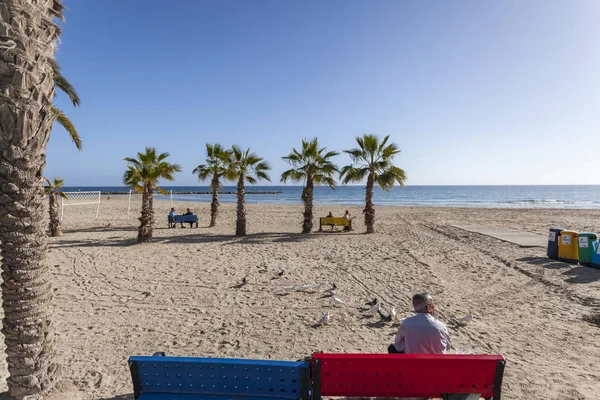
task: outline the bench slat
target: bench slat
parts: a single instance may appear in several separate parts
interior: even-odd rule
[[[156,357],[134,356],[129,359],[136,398],[149,399],[153,397],[140,397],[152,394],[176,394],[195,395],[208,398],[230,398],[239,399],[250,398],[308,399],[310,386],[309,362],[272,361],[264,360],[230,359],[180,357]]]
[[[505,360],[500,355],[420,355],[356,354],[314,354],[312,359],[313,367],[312,375],[314,396],[317,400],[322,396],[392,397],[439,397],[446,393],[478,393],[482,397],[500,400],[500,389]]]

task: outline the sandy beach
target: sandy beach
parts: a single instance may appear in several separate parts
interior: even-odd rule
[[[377,207],[376,234],[366,235],[360,216],[355,221],[355,233],[300,235],[302,205],[248,205],[248,237],[235,238],[235,204],[223,204],[217,226],[209,229],[209,203],[175,203],[179,212],[190,206],[200,217],[200,228],[167,229],[167,215],[171,202],[155,200],[156,227],[153,244],[135,245],[139,205],[127,216],[127,197],[114,196],[102,204],[98,219],[92,205],[66,209],[62,237],[49,239],[49,263],[54,279],[54,318],[63,369],[62,398],[115,400],[133,398],[127,360],[130,355],[148,355],[160,350],[172,355],[296,360],[315,351],[346,352],[385,352],[398,328],[378,323],[378,318],[364,319],[358,309],[375,296],[389,309],[394,304],[402,316],[411,311],[410,299],[415,292],[429,291],[437,301],[441,320],[448,324],[456,350],[502,354],[508,359],[503,388],[505,399],[549,399],[564,400],[597,399],[600,388],[600,327],[590,322],[590,316],[600,314],[600,270],[548,260],[544,248],[526,248],[453,228],[451,224],[484,224],[514,228],[545,235],[550,226],[561,226],[579,231],[600,231],[600,211],[545,209],[484,209]],[[337,307],[319,291],[297,292],[285,289],[303,284],[322,284],[324,289],[336,282],[340,298],[349,306]],[[0,346],[0,393],[6,391],[6,370],[3,342]],[[316,206],[315,215],[342,214],[346,206]],[[327,310],[331,315],[330,324],[318,329],[310,327]],[[455,321],[470,312],[475,318],[464,326]],[[351,214],[361,216],[361,207],[349,207]],[[240,288],[232,288],[247,276],[248,284]]]

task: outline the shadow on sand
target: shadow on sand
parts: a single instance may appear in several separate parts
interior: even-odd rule
[[[295,243],[310,240],[319,240],[313,236],[299,233],[261,233],[249,234],[243,237],[237,237],[233,235],[221,235],[199,234],[194,233],[189,235],[169,237],[154,237],[151,243],[214,243],[239,244],[260,244],[272,242],[277,243]],[[127,247],[137,244],[136,237],[132,236],[131,238],[121,239],[97,240],[92,239],[86,240],[71,240],[65,239],[56,244],[63,247],[94,247],[98,246],[103,247]]]
[[[564,282],[581,284],[582,283],[592,283],[600,280],[600,270],[582,265],[576,264],[571,264],[564,262],[558,261],[545,257],[524,257],[517,260],[520,261],[525,262],[532,265],[541,266],[548,269],[566,269],[561,275],[568,277]]]

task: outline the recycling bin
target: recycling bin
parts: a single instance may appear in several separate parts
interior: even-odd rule
[[[600,269],[600,241],[596,241],[595,245],[594,243],[595,249],[594,253],[592,257],[592,261],[590,265],[591,267]]]
[[[578,250],[578,232],[574,231],[563,230],[559,235],[559,245],[558,258],[560,261],[577,263],[579,261]]]
[[[583,265],[590,266],[591,262],[596,249],[596,243],[598,238],[595,233],[587,232],[580,232],[578,235],[578,247],[579,263]]]
[[[565,230],[562,228],[550,228],[548,239],[547,257],[557,260],[558,258],[558,253],[559,241],[558,243],[560,232]]]

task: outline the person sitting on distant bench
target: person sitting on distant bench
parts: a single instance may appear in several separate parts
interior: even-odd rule
[[[413,305],[416,315],[403,320],[400,326],[394,343],[388,347],[388,353],[423,354],[443,354],[451,348],[451,338],[447,330],[446,325],[434,317],[435,311],[435,305],[431,296],[427,293],[418,293],[413,296]]]
[[[332,218],[333,216],[332,212],[330,211],[327,216],[327,218]],[[333,230],[335,226],[335,224],[331,224],[331,230]]]
[[[175,212],[175,208],[171,208],[171,209],[168,215],[169,227],[170,228],[174,228],[176,227],[175,218],[174,218],[176,214]]]
[[[348,210],[345,210],[344,216],[343,216],[347,221],[348,219],[348,226],[344,227],[344,230],[349,230],[347,231],[353,230],[352,227],[352,221],[353,217],[351,217],[351,215]]]
[[[194,215],[192,211],[191,212],[190,208],[187,208],[186,212],[182,215],[188,216],[186,215]],[[190,227],[191,229],[193,226],[193,222],[191,221],[189,221]],[[181,223],[182,228],[183,227],[183,223]]]

